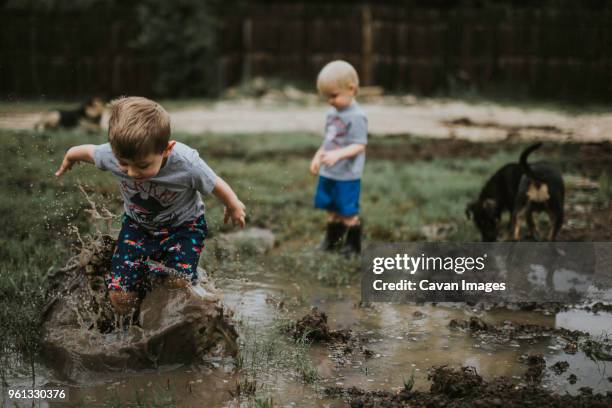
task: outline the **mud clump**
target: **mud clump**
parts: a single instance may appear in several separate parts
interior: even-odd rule
[[[539,383],[543,376],[544,371],[546,367],[546,363],[543,355],[539,353],[533,353],[525,356],[524,361],[527,364],[528,368],[524,375],[525,378],[528,383]]]
[[[327,321],[327,315],[319,310],[318,308],[314,307],[310,312],[289,326],[288,330],[294,339],[302,339],[308,341],[317,343],[342,342],[347,342],[351,336],[350,330],[337,330],[339,331],[330,330]]]
[[[419,310],[415,310],[412,315],[414,319],[422,319],[426,317],[426,314]]]
[[[332,361],[339,367],[351,365],[357,360],[367,360],[378,356],[375,352],[366,347],[369,342],[369,338],[367,334],[361,333],[354,333],[350,330],[330,330],[327,321],[327,315],[314,307],[311,311],[300,319],[292,323],[288,326],[287,331],[296,341],[306,341],[325,345],[331,352],[330,356]]]
[[[583,351],[592,361],[612,361],[612,341],[608,337],[596,339],[592,338],[589,333],[576,330],[570,330],[563,328],[554,328],[530,324],[517,324],[510,321],[506,321],[499,325],[488,324],[477,317],[473,316],[468,320],[451,320],[448,328],[468,331],[473,335],[484,341],[502,344],[517,340],[523,340],[532,341],[543,338],[554,338],[562,347],[565,353],[574,354],[579,350]]]
[[[610,304],[605,304],[601,302],[598,302],[593,305],[585,308],[585,310],[589,311],[593,313],[605,312],[606,313],[612,313],[612,305]]]
[[[444,407],[448,408],[461,407],[531,407],[535,408],[550,407],[609,407],[612,403],[612,395],[606,395],[583,392],[578,396],[554,394],[536,384],[526,385],[515,384],[509,379],[505,377],[498,377],[488,382],[482,379],[473,367],[452,368],[445,366],[431,368],[428,377],[432,382],[429,392],[403,390],[399,392],[394,392],[382,390],[367,391],[354,387],[345,389],[340,387],[329,387],[325,389],[325,394],[331,397],[342,398],[348,402],[351,407],[396,407],[431,408]]]
[[[459,369],[453,369],[446,366],[433,367],[427,378],[433,382],[429,392],[436,394],[443,394],[449,397],[454,398],[464,397],[469,395],[483,383],[482,377],[478,375],[475,368],[471,367],[462,367]]]
[[[453,329],[466,330],[477,336],[490,339],[499,343],[503,343],[512,340],[528,340],[558,336],[569,342],[576,342],[582,338],[588,338],[590,334],[576,330],[570,330],[562,328],[554,328],[531,324],[518,324],[511,321],[506,321],[498,325],[488,324],[478,317],[473,316],[468,320],[458,320],[454,319],[449,322],[449,328]]]
[[[152,290],[145,296],[139,309],[126,328],[120,323],[109,302],[103,276],[109,268],[115,240],[107,235],[98,235],[90,239],[83,247],[81,252],[51,278],[51,300],[44,310],[43,337],[42,341],[43,353],[47,363],[54,368],[61,377],[75,381],[95,376],[95,373],[129,369],[136,370],[156,367],[163,364],[190,363],[201,361],[206,357],[235,355],[237,351],[237,335],[231,314],[220,302],[212,283],[201,269],[198,283],[181,289],[170,289],[161,284],[154,285]]]
[[[554,373],[556,375],[560,375],[564,373],[569,367],[569,363],[566,361],[558,361],[558,362],[549,367]]]
[[[592,339],[587,339],[580,344],[580,348],[588,357],[594,361],[612,361],[612,344],[608,341],[609,342],[596,341]]]

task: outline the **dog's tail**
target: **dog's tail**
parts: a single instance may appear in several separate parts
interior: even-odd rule
[[[519,163],[523,172],[529,177],[537,180],[538,178],[529,165],[527,161],[528,156],[534,151],[541,147],[543,143],[539,142],[530,146],[523,151],[520,156]]]

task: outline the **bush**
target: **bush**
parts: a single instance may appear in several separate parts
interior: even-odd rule
[[[215,0],[179,0],[170,2],[166,0],[145,0],[136,7],[140,29],[139,34],[133,45],[140,50],[157,57],[155,82],[153,88],[156,94],[167,96],[211,95],[218,93],[217,76],[216,42],[217,20],[214,11]]]

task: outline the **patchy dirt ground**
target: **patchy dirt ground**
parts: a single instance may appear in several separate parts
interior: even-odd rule
[[[585,142],[612,141],[612,114],[572,114],[559,110],[539,108],[516,107],[491,103],[469,103],[459,100],[437,99],[421,99],[409,95],[402,97],[361,98],[362,105],[368,116],[370,132],[375,135],[407,134],[435,138],[454,138],[481,142],[511,139],[532,140],[530,139]],[[224,100],[210,104],[195,102],[187,107],[180,105],[175,108],[169,103],[174,129],[183,132],[197,134],[206,132],[225,133],[258,133],[302,131],[320,133],[323,125],[323,114],[327,108],[312,94],[301,93],[294,95],[264,95],[260,98],[248,98]],[[32,129],[40,116],[40,112],[20,109],[18,104],[13,108],[9,105],[0,110],[0,128],[11,129]]]
[[[365,391],[354,387],[346,389],[339,387],[329,387],[325,391],[328,396],[340,397],[346,400],[351,407],[468,407],[562,407],[609,407],[612,402],[612,395],[592,394],[591,390],[587,387],[577,396],[553,394],[536,384],[519,385],[504,377],[499,377],[486,382],[473,367],[452,368],[445,366],[431,367],[428,378],[432,383],[429,392],[414,391],[404,389],[397,392],[387,391]]]

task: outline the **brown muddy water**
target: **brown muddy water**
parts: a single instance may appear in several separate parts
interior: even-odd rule
[[[253,406],[253,401],[246,398],[233,398],[231,394],[245,377],[256,381],[257,395],[271,396],[276,406],[303,406],[326,407],[346,406],[344,401],[323,396],[323,389],[328,386],[357,387],[366,390],[402,388],[404,379],[414,373],[416,390],[428,390],[427,370],[435,365],[473,366],[485,380],[497,376],[507,376],[520,383],[527,366],[521,362],[521,356],[530,353],[543,353],[548,368],[559,361],[569,362],[569,368],[559,376],[547,368],[542,383],[545,388],[558,393],[578,394],[580,387],[589,386],[597,393],[611,392],[612,361],[594,361],[580,351],[568,355],[555,337],[497,343],[448,327],[451,319],[464,320],[476,315],[488,323],[515,322],[585,331],[595,336],[609,335],[612,328],[612,315],[605,312],[592,313],[582,310],[568,310],[557,313],[498,310],[489,311],[457,305],[402,305],[378,303],[360,307],[360,284],[329,288],[310,276],[295,275],[289,269],[283,274],[278,274],[278,265],[269,268],[264,265],[233,278],[217,278],[216,282],[225,304],[235,310],[247,356],[241,370],[236,370],[233,361],[217,359],[198,365],[165,366],[158,369],[134,372],[98,374],[78,384],[60,383],[49,368],[38,367],[37,385],[69,389],[68,401],[43,403],[39,406],[142,406],[142,400],[158,406],[199,406],[216,407]],[[314,306],[327,314],[330,329],[348,329],[368,341],[364,345],[368,352],[357,351],[347,354],[326,345],[313,345],[305,352],[321,378],[312,385],[304,384],[295,367],[295,345],[288,336],[279,331],[279,321],[300,318]],[[29,386],[32,380],[14,378],[10,386]],[[578,380],[573,385],[567,380],[572,373]],[[267,255],[264,262],[275,262],[274,255]]]

